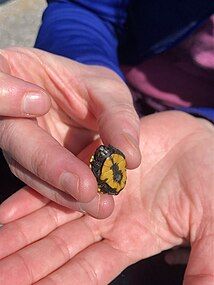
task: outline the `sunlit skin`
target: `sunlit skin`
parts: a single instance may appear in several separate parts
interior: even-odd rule
[[[12,172],[28,185],[49,199],[69,208],[86,212],[97,218],[105,218],[112,213],[114,206],[113,198],[107,195],[97,196],[97,182],[87,165],[80,161],[76,156],[82,149],[94,140],[94,136],[99,134],[105,144],[111,144],[121,149],[126,156],[129,170],[135,168],[140,164],[139,137],[139,120],[132,103],[132,97],[126,85],[118,75],[104,67],[83,65],[68,59],[35,49],[19,48],[10,48],[0,51],[0,114],[1,118],[0,123],[0,144]],[[39,95],[31,105],[31,113],[27,114],[22,111],[23,104],[22,99],[28,91]]]
[[[0,241],[0,285],[16,285],[37,284],[41,285],[100,284],[107,284],[129,265],[137,261],[178,245],[190,243],[192,248],[184,280],[184,285],[214,285],[214,270],[213,266],[214,252],[214,133],[213,126],[204,120],[195,118],[179,112],[166,112],[145,117],[141,121],[140,147],[142,155],[142,163],[137,169],[128,171],[126,188],[115,198],[115,208],[111,216],[103,220],[98,220],[78,212],[74,212],[47,200],[31,189],[23,189],[16,193],[0,206],[0,222],[6,224],[1,228]],[[88,146],[78,155],[86,162],[97,147],[97,141]]]

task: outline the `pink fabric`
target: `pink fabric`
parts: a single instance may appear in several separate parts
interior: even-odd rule
[[[164,53],[133,67],[123,67],[123,71],[127,79],[128,83],[135,91],[133,91],[134,95],[144,94],[148,104],[152,105],[156,109],[163,110],[165,106],[181,106],[188,107],[193,106],[210,107],[214,107],[214,16],[212,16],[203,27],[202,27],[190,37],[178,46]]]

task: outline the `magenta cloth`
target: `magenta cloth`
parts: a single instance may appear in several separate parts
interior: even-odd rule
[[[134,99],[138,99],[143,96],[144,101],[158,111],[165,110],[172,107],[176,108],[183,107],[214,107],[214,16],[212,16],[205,24],[190,37],[176,47],[141,63],[141,64],[132,67],[124,66],[123,71],[129,85],[132,89],[134,95]]]

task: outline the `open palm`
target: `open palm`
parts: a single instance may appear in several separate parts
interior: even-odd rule
[[[0,240],[0,284],[12,284],[16,285],[35,284],[107,284],[129,265],[140,260],[182,243],[190,242],[192,249],[185,277],[184,283],[190,285],[202,285],[213,284],[214,230],[214,211],[213,207],[214,187],[214,128],[206,122],[181,113],[173,112],[167,112],[146,117],[141,122],[141,147],[143,162],[137,169],[128,172],[128,183],[123,192],[115,198],[115,208],[113,214],[105,220],[97,220],[87,215],[72,211],[48,201],[37,194],[31,189],[22,189],[1,205],[0,210],[0,221],[5,224],[1,229]],[[83,150],[79,157],[86,160],[96,146],[96,141]]]
[[[105,144],[111,144],[122,150],[126,155],[129,168],[136,168],[140,162],[140,153],[138,148],[139,120],[133,106],[130,92],[121,79],[111,71],[106,68],[95,66],[87,66],[68,59],[35,49],[17,48],[11,48],[0,52],[6,62],[4,66],[8,65],[7,74],[3,74],[6,80],[21,80],[38,86],[50,94],[52,104],[48,113],[36,119],[16,118],[1,118],[0,123],[0,147],[4,149],[5,156],[13,173],[29,186],[33,188],[46,197],[64,206],[74,209],[84,210],[96,217],[106,217],[113,211],[113,198],[105,195],[101,197],[96,195],[97,189],[96,180],[86,165],[75,156],[99,134]],[[97,212],[97,205],[101,206],[101,213]]]

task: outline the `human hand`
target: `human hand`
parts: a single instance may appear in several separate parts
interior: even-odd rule
[[[214,244],[214,210],[213,206],[214,188],[214,128],[207,122],[179,112],[164,112],[143,118],[141,122],[141,133],[140,144],[143,160],[142,164],[136,169],[128,172],[127,186],[115,199],[115,209],[112,215],[104,220],[98,220],[86,215],[66,209],[52,202],[47,201],[32,190],[23,189],[15,194],[0,206],[0,220],[4,225],[1,230],[0,239],[0,284],[8,285],[12,284],[19,285],[35,284],[39,285],[94,284],[107,284],[117,276],[123,269],[137,261],[178,245],[189,242],[192,248],[184,280],[184,285],[210,285],[214,283],[213,270]],[[90,155],[96,147],[94,142],[79,155],[83,158]]]
[[[48,112],[50,108],[51,104],[50,98],[44,89],[43,89],[37,85],[30,83],[15,77],[11,75],[11,70],[9,65],[5,58],[0,54],[0,116],[23,117],[32,117],[41,116]]]
[[[47,114],[34,120],[30,119],[19,119],[3,118],[0,122],[0,146],[4,151],[5,156],[12,172],[24,182],[46,197],[60,204],[75,210],[85,211],[96,217],[102,218],[110,215],[114,206],[113,198],[108,195],[97,195],[97,182],[88,166],[75,156],[87,145],[94,140],[95,136],[100,135],[105,144],[111,144],[123,151],[126,156],[129,169],[139,166],[140,160],[140,154],[138,145],[139,125],[139,120],[132,103],[132,98],[128,89],[121,79],[111,71],[102,67],[82,65],[68,59],[34,49],[13,48],[1,51],[2,56],[9,68],[7,72],[16,80],[20,79],[40,87],[51,95],[51,108]]]

